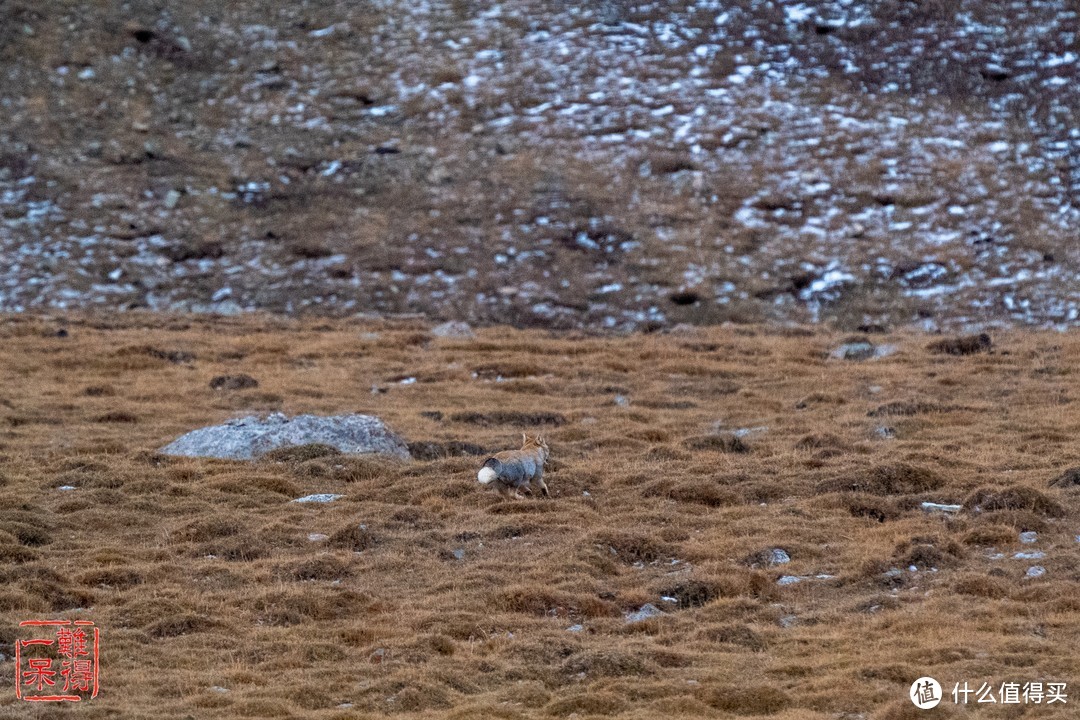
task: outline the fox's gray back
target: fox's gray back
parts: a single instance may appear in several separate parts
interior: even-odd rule
[[[516,487],[521,487],[527,485],[531,479],[536,476],[537,464],[533,458],[521,458],[505,461],[492,457],[485,462],[484,466],[492,469],[496,474],[499,482]]]

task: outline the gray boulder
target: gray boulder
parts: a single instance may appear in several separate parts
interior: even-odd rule
[[[322,417],[311,415],[300,415],[290,419],[279,412],[264,418],[250,416],[232,420],[222,425],[202,428],[189,432],[162,448],[160,452],[169,455],[249,460],[281,447],[321,443],[351,454],[380,453],[406,459],[411,458],[406,444],[377,417],[357,414]]]

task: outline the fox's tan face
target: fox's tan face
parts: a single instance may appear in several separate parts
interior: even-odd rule
[[[538,433],[534,436],[530,436],[526,433],[523,433],[523,449],[533,446],[541,448],[545,461],[549,453],[549,447],[542,435]]]

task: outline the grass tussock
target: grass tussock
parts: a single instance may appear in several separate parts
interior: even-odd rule
[[[486,328],[469,338],[435,341],[426,326],[409,318],[379,322],[206,318],[146,323],[135,314],[70,325],[70,336],[9,330],[0,349],[0,649],[9,658],[20,620],[40,615],[91,617],[101,627],[110,662],[101,698],[115,715],[215,718],[326,715],[541,718],[556,717],[819,717],[845,712],[904,717],[909,670],[947,678],[959,663],[979,663],[978,681],[1013,677],[1018,667],[1065,679],[1073,669],[1067,655],[1043,650],[1080,632],[1073,574],[1074,482],[1066,471],[1080,464],[1068,441],[1080,425],[1080,406],[1065,401],[1069,375],[1031,371],[1080,358],[1080,339],[1011,332],[994,339],[1010,352],[928,352],[924,336],[888,336],[899,351],[881,361],[837,363],[821,353],[844,337],[766,328],[707,328],[624,337],[591,337]],[[187,430],[263,410],[262,389],[272,390],[286,414],[361,412],[379,416],[409,443],[413,461],[349,455],[320,445],[294,445],[251,462],[166,457],[156,450]],[[553,454],[544,474],[552,496],[509,500],[476,483],[486,453],[516,447],[522,431],[543,431]],[[207,387],[211,377],[257,377],[259,388]],[[296,504],[293,499],[318,492],[343,496],[329,504]],[[923,501],[963,505],[958,513],[926,512]],[[837,706],[836,687],[853,687],[850,705]],[[1037,562],[1011,557],[1032,548],[1047,553]],[[706,312],[702,299],[672,308]],[[1047,568],[1041,578],[1024,577],[1032,563]],[[1039,533],[1033,546],[1019,540],[1029,529]],[[902,654],[883,660],[881,642]]]

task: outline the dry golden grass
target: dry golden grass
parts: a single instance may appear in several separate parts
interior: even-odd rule
[[[78,710],[85,717],[360,717],[415,714],[445,718],[654,717],[913,718],[907,686],[922,674],[943,682],[1073,681],[1080,667],[1076,487],[1047,485],[1080,463],[1080,411],[1073,405],[1080,341],[1074,336],[1010,332],[985,343],[930,345],[924,336],[892,336],[896,354],[862,363],[828,358],[841,336],[817,332],[714,328],[622,338],[487,328],[473,340],[440,340],[418,322],[294,321],[268,317],[216,320],[129,315],[117,318],[7,318],[0,331],[0,717],[54,717],[59,711],[14,700],[12,654],[20,619],[88,617],[102,630],[102,694]],[[249,463],[163,457],[155,450],[183,432],[248,412],[375,413],[408,440],[419,458],[411,462],[347,456],[313,445]],[[542,429],[551,444],[550,498],[507,502],[474,481],[483,453],[515,446],[523,429]],[[289,500],[316,491],[345,496],[329,505],[297,505]],[[923,513],[921,501],[963,504],[956,517]],[[649,602],[665,614],[631,625],[622,616]],[[1028,706],[1032,717],[1071,717],[1071,706]],[[831,575],[781,587],[779,576]],[[980,717],[1015,717],[1004,708],[979,708]],[[789,553],[790,564],[769,564],[773,547]],[[1013,552],[1046,551],[1039,561],[1012,559]],[[1036,545],[1019,544],[1023,530],[1039,531]],[[1042,578],[1023,577],[1033,563],[1047,568]]]

